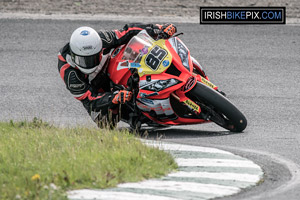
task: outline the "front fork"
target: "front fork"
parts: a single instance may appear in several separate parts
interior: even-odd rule
[[[195,113],[198,117],[200,115],[201,117],[202,118],[206,120],[210,120],[208,116],[203,116],[199,114],[203,114],[201,112],[201,107],[196,103],[185,95],[185,94],[191,90],[195,87],[197,82],[200,82],[204,84],[213,89],[218,91],[218,87],[216,86],[207,79],[197,74],[193,73],[193,76],[190,77],[184,86],[180,89],[171,94],[172,96],[180,102],[186,105],[190,111]]]

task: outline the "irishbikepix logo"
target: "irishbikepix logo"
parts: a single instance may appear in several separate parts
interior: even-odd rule
[[[200,24],[286,24],[286,11],[285,7],[200,7]]]

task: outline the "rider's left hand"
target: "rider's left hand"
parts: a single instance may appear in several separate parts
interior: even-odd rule
[[[112,101],[113,104],[124,104],[126,102],[131,100],[132,96],[132,92],[126,90],[122,90],[118,92],[115,96]]]

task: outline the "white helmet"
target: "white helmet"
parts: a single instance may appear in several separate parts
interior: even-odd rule
[[[79,69],[81,71],[86,74],[89,74],[95,71],[97,67],[100,63],[100,52],[102,49],[102,41],[98,33],[93,29],[89,27],[80,27],[73,32],[70,39],[71,58],[74,63]]]

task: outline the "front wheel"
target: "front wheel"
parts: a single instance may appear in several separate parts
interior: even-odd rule
[[[245,129],[247,125],[247,121],[245,117],[228,99],[218,92],[207,86],[199,82],[198,82],[194,88],[185,95],[196,103],[201,107],[201,116],[206,119],[214,122],[224,128],[233,132],[241,132]]]

